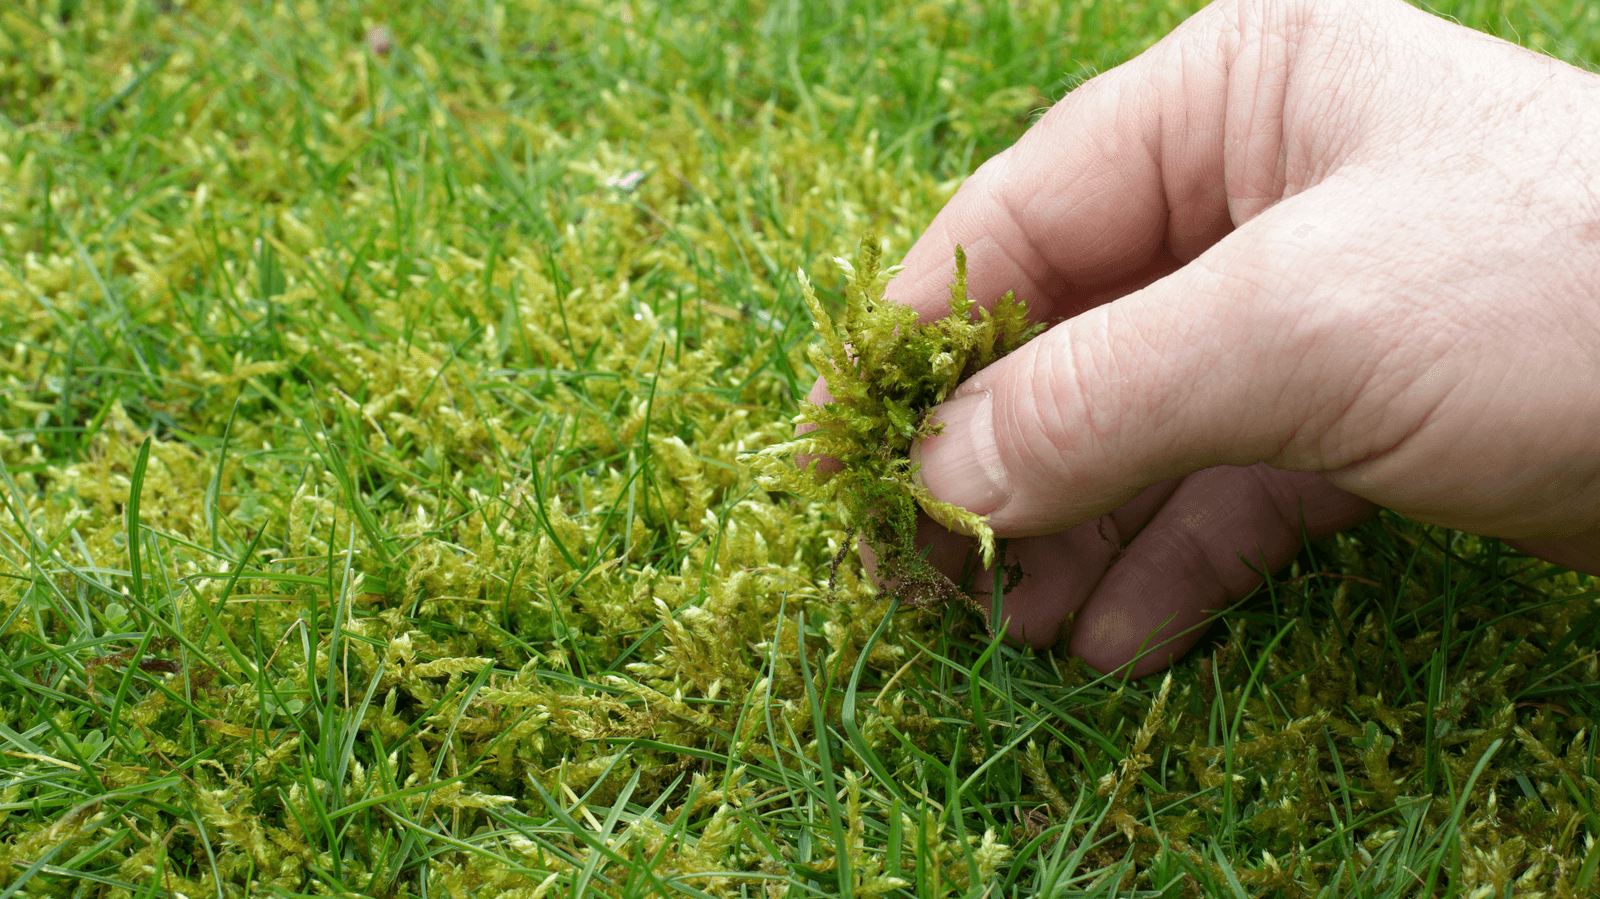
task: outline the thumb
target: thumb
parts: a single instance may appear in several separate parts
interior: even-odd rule
[[[1292,272],[1325,269],[1330,254],[1296,249],[1295,223],[1304,221],[1307,195],[1284,202],[1233,233],[1184,268],[1140,290],[1077,315],[972,377],[934,411],[944,431],[912,448],[920,478],[934,497],[988,516],[996,533],[1010,537],[1051,533],[1112,511],[1150,484],[1212,466],[1267,462],[1275,467],[1317,471],[1353,461],[1369,450],[1354,444],[1329,448],[1322,439],[1355,400],[1350,394],[1374,348],[1363,344],[1362,332],[1337,322],[1339,304],[1318,296],[1318,283],[1295,283]]]

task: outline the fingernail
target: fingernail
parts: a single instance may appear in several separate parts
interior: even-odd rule
[[[1002,464],[994,433],[992,392],[984,390],[949,400],[935,408],[935,419],[946,424],[941,434],[921,441],[912,448],[912,460],[921,466],[917,474],[934,498],[963,507],[979,515],[988,515],[1003,506],[1010,496],[1009,478]]]

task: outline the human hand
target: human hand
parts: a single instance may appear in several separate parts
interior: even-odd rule
[[[969,179],[914,246],[888,296],[935,318],[943,309],[956,244],[967,251],[971,295],[988,301],[1013,288],[1041,318],[1060,324],[968,381],[937,411],[947,428],[912,451],[933,495],[985,514],[1027,576],[1003,600],[1012,636],[1049,645],[1075,612],[1070,648],[1100,670],[1156,671],[1193,643],[1204,620],[1294,557],[1303,534],[1324,535],[1359,522],[1381,505],[1423,521],[1504,538],[1530,554],[1600,574],[1600,78],[1394,2],[1219,0],[1139,57],[1080,86]],[[953,575],[967,556],[966,539],[927,523],[923,530],[934,560]]]

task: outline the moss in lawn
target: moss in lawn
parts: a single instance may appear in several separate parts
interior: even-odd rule
[[[881,268],[881,248],[873,235],[862,238],[853,264],[839,257],[834,260],[848,279],[841,319],[835,323],[802,271],[800,288],[821,339],[810,351],[811,362],[828,382],[831,400],[821,405],[805,400],[795,421],[806,433],[752,457],[769,488],[789,490],[815,500],[837,503],[852,534],[860,536],[875,554],[882,588],[912,609],[962,599],[972,602],[963,589],[929,563],[914,541],[919,506],[942,524],[976,537],[986,566],[994,563],[995,537],[983,517],[933,498],[917,479],[908,453],[914,441],[940,433],[931,411],[964,380],[1042,332],[1044,326],[1027,322],[1025,306],[1008,293],[986,309],[967,296],[965,252],[958,246],[948,314],[924,323],[910,307],[884,301],[885,286],[898,270]]]
[[[872,227],[903,249],[951,192],[953,177],[1013,138],[1037,103],[1022,74],[1128,57],[1188,10],[1156,3],[886,4],[843,21],[827,3],[721,8],[635,2],[386,5],[382,23],[347,4],[0,3],[0,593],[0,883],[16,896],[499,895],[924,896],[1105,894],[1114,884],[1175,896],[1592,895],[1600,867],[1596,735],[1599,621],[1592,583],[1477,540],[1386,517],[1309,550],[1162,681],[1108,682],[1064,657],[993,643],[964,609],[931,608],[886,621],[854,562],[838,566],[839,602],[824,602],[832,559],[851,542],[832,505],[763,490],[739,458],[791,437],[795,403],[812,381],[810,312],[791,274]],[[1495,7],[1526,35],[1567,12]],[[1600,34],[1578,11],[1563,39],[1591,53]],[[813,288],[825,311],[848,307],[821,277]],[[361,38],[380,23],[395,37],[380,53]]]

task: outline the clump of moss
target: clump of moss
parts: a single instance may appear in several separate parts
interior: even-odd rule
[[[860,241],[855,260],[834,259],[847,278],[844,316],[838,323],[828,315],[803,270],[799,281],[821,341],[810,349],[810,358],[829,386],[833,400],[821,405],[805,400],[795,423],[815,428],[756,455],[754,462],[769,489],[781,489],[819,500],[837,502],[852,533],[864,540],[877,556],[879,583],[908,606],[918,607],[965,598],[956,584],[929,563],[914,542],[918,506],[944,526],[972,534],[980,545],[985,566],[993,564],[996,540],[984,517],[934,498],[917,480],[908,453],[914,441],[940,433],[931,411],[966,378],[1030,340],[1044,328],[1027,320],[1025,305],[1009,292],[990,309],[979,308],[968,296],[965,252],[958,246],[947,316],[925,323],[912,308],[884,300],[885,287],[901,267],[882,268],[879,242],[870,234]],[[837,460],[837,469],[822,460]]]

